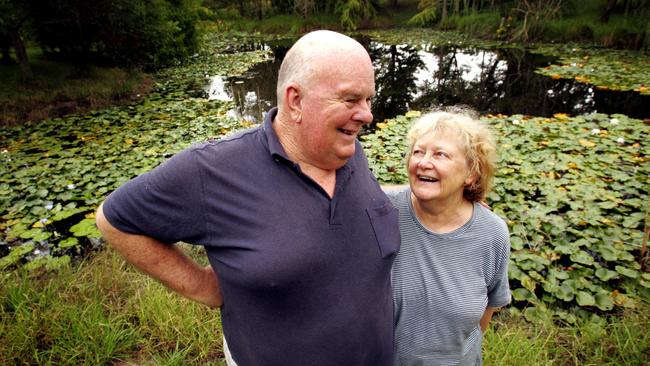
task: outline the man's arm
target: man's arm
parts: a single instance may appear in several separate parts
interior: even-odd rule
[[[190,258],[175,245],[166,244],[149,237],[126,233],[114,227],[103,215],[103,204],[97,209],[96,222],[97,226],[108,243],[128,262],[137,268],[181,295],[190,299],[214,308],[223,305],[218,280],[211,266],[202,267]]]

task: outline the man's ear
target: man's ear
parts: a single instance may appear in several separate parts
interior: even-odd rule
[[[302,92],[299,85],[295,83],[291,83],[287,85],[285,91],[285,95],[284,102],[288,111],[292,121],[300,123],[302,116]]]

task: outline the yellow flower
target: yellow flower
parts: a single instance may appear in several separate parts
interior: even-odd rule
[[[575,80],[582,83],[590,83],[590,79],[588,77],[579,75],[575,77]]]
[[[381,123],[376,123],[376,127],[379,129],[383,129],[383,128],[387,127],[387,123],[379,122]]]
[[[591,147],[595,146],[595,143],[592,142],[584,139],[580,139],[579,142],[580,145],[586,147]]]
[[[418,117],[422,114],[421,113],[420,111],[415,111],[416,110],[412,111],[408,111],[405,115],[405,117],[409,118]]]
[[[636,91],[640,93],[646,93],[650,92],[650,88],[649,88],[645,86],[641,86],[633,90]]]

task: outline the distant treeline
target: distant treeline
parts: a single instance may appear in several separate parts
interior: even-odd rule
[[[324,14],[335,16],[341,29],[352,30],[362,27],[373,27],[374,20],[384,14],[409,7],[416,10],[404,25],[424,26],[442,29],[455,29],[483,36],[491,36],[501,40],[523,42],[555,37],[559,41],[564,41],[567,34],[579,41],[597,41],[608,47],[637,48],[648,44],[648,20],[650,16],[650,0],[439,0],[241,0],[237,1],[223,0],[203,0],[204,6],[223,18],[236,15],[242,18],[252,18],[263,20],[278,14],[288,14],[304,19]],[[621,24],[608,24],[613,16]],[[557,22],[550,28],[551,21]]]
[[[3,62],[12,62],[11,48],[13,48],[24,76],[30,79],[31,73],[26,46],[27,41],[36,43],[48,57],[74,63],[81,72],[91,63],[124,66],[136,66],[148,69],[156,69],[183,59],[195,52],[198,45],[196,24],[199,17],[200,0],[194,0],[43,0],[0,0],[0,44]]]
[[[38,45],[46,56],[74,63],[81,72],[90,64],[132,66],[148,69],[156,69],[184,59],[195,52],[198,46],[197,24],[199,20],[240,19],[254,19],[261,21],[279,15],[291,15],[295,19],[312,19],[322,15],[335,19],[341,29],[352,30],[362,27],[373,27],[374,21],[383,14],[407,9],[414,10],[404,25],[435,27],[441,29],[454,29],[477,35],[497,38],[504,41],[527,41],[548,38],[562,42],[571,34],[570,40],[596,41],[608,47],[637,48],[648,47],[650,0],[378,0],[114,0],[0,0],[0,47],[2,63],[19,61],[24,77],[28,79],[32,76],[25,43]],[[623,28],[611,26],[611,19],[622,22]],[[549,29],[552,20],[561,25]],[[571,19],[565,23],[557,22],[564,19]]]

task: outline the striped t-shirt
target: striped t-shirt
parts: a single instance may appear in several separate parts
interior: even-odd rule
[[[433,365],[481,365],[481,351],[482,335],[479,322],[487,306],[500,307],[507,305],[510,301],[507,271],[510,246],[508,228],[504,221],[482,205],[475,203],[471,220],[453,232],[441,234],[430,231],[419,222],[412,207],[410,197],[411,192],[408,188],[403,191],[389,194],[393,204],[399,211],[399,220],[402,244],[394,263],[392,275],[393,294],[395,309],[395,340],[396,354],[395,365],[403,366],[410,365],[426,366]]]

